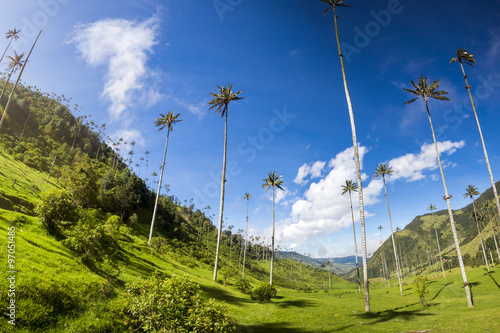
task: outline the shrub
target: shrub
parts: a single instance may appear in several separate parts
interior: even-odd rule
[[[429,278],[425,277],[418,276],[414,281],[414,286],[416,293],[419,297],[422,305],[424,307],[428,306],[426,299],[426,295],[430,292],[427,289],[430,283]]]
[[[223,278],[223,283],[225,287],[229,281],[236,273],[236,271],[233,266],[226,266],[221,269],[221,273]]]
[[[105,224],[105,228],[107,233],[113,238],[114,238],[119,234],[122,221],[117,215],[111,215],[107,220]]]
[[[272,297],[276,296],[277,291],[274,287],[267,283],[263,283],[257,287],[252,291],[251,298],[260,302],[266,301],[269,302],[271,298]]]
[[[251,294],[252,291],[250,282],[246,279],[244,278],[240,278],[239,281],[238,279],[234,285],[237,290],[243,293],[247,294]]]
[[[63,221],[76,221],[77,213],[70,196],[66,190],[53,189],[44,192],[41,194],[41,198],[36,207],[36,212],[47,229],[52,232],[56,230],[59,223]]]
[[[153,254],[166,254],[168,251],[168,244],[164,237],[152,237],[150,243],[150,249]]]
[[[127,318],[125,322],[126,326],[134,331],[151,332],[207,332],[211,331],[220,332],[236,332],[235,323],[230,319],[224,306],[211,299],[207,301],[202,299],[199,285],[191,281],[186,277],[179,277],[175,275],[168,279],[162,274],[157,273],[149,280],[136,283],[126,289],[128,299],[125,314]]]

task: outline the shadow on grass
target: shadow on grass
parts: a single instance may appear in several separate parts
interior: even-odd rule
[[[485,276],[486,275],[488,275],[499,289],[500,289],[500,287],[499,283],[495,280],[491,274],[492,273],[494,273],[494,271],[489,271],[491,272],[486,272]]]
[[[220,288],[208,286],[202,286],[201,287],[204,293],[210,298],[214,298],[214,299],[235,305],[242,305],[253,302],[248,295],[242,295],[241,297],[237,297]]]
[[[276,303],[274,303],[280,307],[286,308],[291,307],[313,307],[317,306],[315,303],[307,300],[291,300],[287,301],[280,301]]]
[[[389,321],[397,319],[402,320],[408,321],[412,320],[417,317],[431,316],[434,314],[426,313],[421,313],[422,309],[415,309],[417,310],[406,311],[402,311],[390,310],[373,313],[367,312],[369,313],[358,314],[356,315],[361,321],[366,320],[375,320],[364,324],[365,325],[372,325]],[[411,305],[419,304],[420,303],[415,303]]]
[[[237,333],[281,333],[279,332],[288,333],[314,333],[318,331],[306,330],[302,328],[295,328],[289,327],[289,323],[283,322],[275,322],[271,323],[266,323],[259,325],[237,326]]]
[[[433,300],[437,298],[438,296],[442,291],[442,290],[446,288],[447,286],[452,284],[453,283],[449,282],[445,284],[435,295],[431,300]]]
[[[25,238],[22,239],[26,241],[26,242],[34,246],[42,249],[48,252],[50,252],[70,259],[74,259],[71,256],[66,253],[60,252],[61,251],[52,250],[35,242]]]

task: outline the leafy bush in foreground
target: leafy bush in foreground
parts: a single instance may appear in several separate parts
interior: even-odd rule
[[[234,285],[234,287],[239,291],[246,294],[251,294],[252,291],[250,282],[246,279],[244,278],[240,278]]]
[[[175,275],[169,279],[158,273],[149,280],[134,284],[126,289],[128,302],[125,312],[127,318],[125,325],[134,331],[151,332],[180,332],[184,333],[191,332],[235,332],[236,328],[234,322],[230,319],[224,306],[211,299],[206,301],[201,298],[201,291],[199,285],[191,281],[186,277],[179,277]]]

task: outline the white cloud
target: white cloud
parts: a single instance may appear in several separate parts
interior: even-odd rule
[[[139,22],[122,19],[107,19],[88,24],[76,26],[74,33],[70,36],[69,43],[75,44],[78,51],[90,66],[104,65],[108,67],[102,96],[110,101],[109,112],[111,120],[117,121],[125,111],[138,102],[151,103],[157,101],[160,97],[159,93],[150,87],[144,88],[145,80],[149,78],[152,71],[146,67],[149,56],[153,51],[153,46],[157,43],[156,38],[159,25],[157,18],[155,17],[143,22]]]
[[[129,143],[135,141],[137,145],[142,146],[140,147],[145,147],[145,140],[142,135],[140,131],[136,130],[121,129],[111,134],[111,136],[116,142],[121,137],[124,141]]]
[[[387,179],[390,181],[394,181],[402,178],[407,182],[417,181],[425,178],[424,172],[437,169],[438,165],[436,152],[434,144],[424,144],[421,149],[419,154],[412,154],[410,153],[400,157],[393,159],[389,162],[389,166],[393,168],[395,172]],[[465,145],[465,141],[456,142],[447,141],[443,142],[438,142],[438,148],[440,155],[445,154],[450,155],[454,153],[457,149],[461,148]],[[453,166],[453,164],[448,163],[444,166]]]
[[[326,162],[320,161],[316,161],[311,165],[305,164],[299,168],[296,178],[295,177],[294,182],[300,185],[303,185],[307,183],[307,180],[303,179],[310,175],[312,179],[313,178],[317,178],[321,176],[323,171],[326,164]]]
[[[310,184],[308,189],[304,193],[304,197],[293,204],[291,216],[292,220],[280,227],[280,241],[289,242],[300,240],[310,240],[317,237],[333,233],[341,229],[351,227],[352,221],[348,194],[342,195],[342,186],[346,180],[356,180],[353,148],[351,147],[337,154],[328,164],[329,171],[324,177]],[[409,154],[389,160],[389,164],[395,171],[388,181],[403,180],[407,182],[413,182],[426,178],[425,172],[435,170],[437,166],[437,159],[434,144],[423,144],[419,154]],[[373,179],[366,184],[368,176],[362,173],[363,187],[363,197],[365,209],[365,218],[373,215],[365,208],[380,202],[383,192],[383,182],[381,178]],[[439,153],[449,155],[465,145],[464,141],[456,142],[447,141],[438,143]],[[312,174],[312,167],[306,164],[300,168],[296,179],[300,184],[308,174]],[[359,202],[357,193],[353,193],[352,198],[355,220],[359,222]],[[368,151],[366,147],[360,146],[359,151],[360,163]],[[320,163],[316,171],[326,169]],[[431,173],[431,179],[435,179]]]

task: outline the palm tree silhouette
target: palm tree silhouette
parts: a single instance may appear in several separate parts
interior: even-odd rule
[[[467,197],[471,198],[473,205],[473,215],[475,220],[482,249],[483,254],[487,268],[488,272],[489,270],[489,265],[481,232],[479,225],[478,216],[478,212],[477,214],[474,196],[480,194],[477,188],[473,185],[468,185],[465,190],[467,191],[463,194],[464,198],[468,198]]]
[[[246,257],[247,247],[248,239],[247,241],[248,235],[248,209],[249,201],[252,197],[250,193],[245,193],[244,198],[244,199],[247,203],[247,210],[246,221],[245,238],[245,242],[243,259],[242,278],[246,277],[245,276],[245,267]]]
[[[435,80],[430,86],[427,78],[421,75],[416,85],[412,80],[411,83],[415,90],[403,88],[404,90],[411,93],[416,97],[404,103],[406,104],[414,103],[417,99],[422,98],[425,104],[433,138],[442,180],[445,194],[444,199],[446,200],[452,232],[455,244],[457,255],[460,267],[468,304],[469,307],[473,307],[469,286],[461,253],[450,201],[451,195],[449,195],[446,184],[437,143],[428,104],[428,99],[431,98],[446,101],[450,99],[444,95],[449,94],[443,90],[437,90],[440,84],[440,80]]]
[[[467,79],[468,75],[465,74],[463,63],[473,67],[475,63],[475,58],[474,60],[473,54],[468,53],[464,48],[459,48],[457,51],[457,56],[451,59],[450,63],[458,62],[460,65],[466,85],[467,90],[470,98],[473,111],[476,121],[481,141],[490,179],[492,185],[492,189],[494,194],[494,198],[499,216],[500,216],[500,201],[498,195],[497,190],[488,156],[480,124],[472,96],[471,91],[471,87],[468,83]]]
[[[212,105],[209,110],[216,108],[216,113],[220,113],[221,117],[225,117],[224,151],[223,162],[221,186],[221,192],[220,205],[219,218],[218,233],[216,251],[213,280],[216,281],[217,275],[219,256],[219,250],[221,237],[223,218],[224,197],[226,177],[225,179],[226,169],[227,145],[228,112],[228,104],[232,101],[244,99],[242,97],[238,97],[242,90],[233,93],[232,90],[233,85],[228,83],[228,86],[218,86],[218,93],[210,93],[211,96],[215,98],[208,103]]]
[[[354,243],[355,253],[356,263],[356,267],[358,283],[358,292],[361,293],[361,282],[360,277],[358,260],[357,243],[356,239],[355,226],[353,210],[352,199],[351,193],[353,192],[357,192],[357,184],[352,180],[346,180],[346,184],[345,185],[341,185],[342,189],[342,195],[349,193],[349,196],[351,213],[353,229]]]
[[[283,190],[282,186],[284,183],[282,180],[282,175],[276,175],[276,171],[274,171],[269,173],[267,178],[263,179],[264,185],[263,183],[262,188],[266,188],[267,192],[271,187],[273,191],[273,226],[272,230],[271,249],[271,255],[270,276],[270,284],[272,287],[273,281],[273,273],[274,251],[275,229],[275,189],[277,188]]]
[[[158,186],[158,190],[156,194],[155,204],[154,208],[153,213],[148,244],[149,245],[152,237],[157,208],[159,198],[164,169],[167,150],[170,131],[171,132],[173,129],[172,125],[183,120],[177,119],[180,115],[180,113],[176,115],[174,111],[170,111],[165,115],[160,113],[160,117],[155,120],[155,126],[159,127],[158,131],[160,131],[167,127],[167,134],[165,147],[159,182]]]
[[[378,177],[382,176],[383,181],[386,200],[390,225],[391,233],[391,237],[393,245],[393,249],[395,258],[398,278],[400,290],[401,295],[403,295],[401,278],[401,270],[399,260],[397,253],[396,246],[392,224],[392,220],[390,212],[389,204],[386,186],[386,182],[385,177],[388,176],[394,172],[392,168],[387,165],[387,163],[381,163],[376,167],[376,171],[377,172],[373,173],[374,178],[378,178]]]
[[[15,39],[16,40],[20,38],[19,36],[18,36],[21,31],[22,30],[18,30],[15,28],[12,30],[8,30],[5,36],[8,40],[9,38],[9,42],[7,46],[0,59],[0,63],[2,62],[5,55],[10,46],[11,42]]]
[[[334,13],[335,31],[341,66],[344,86],[345,93],[348,107],[353,141],[354,155],[357,179],[359,204],[362,248],[364,283],[365,301],[365,311],[370,312],[369,290],[367,260],[366,240],[365,221],[364,213],[363,192],[359,157],[358,146],[355,123],[352,105],[346,77],[343,55],[339,36],[336,9],[336,7],[350,7],[345,0],[320,0],[329,6],[324,12],[325,15],[330,9]]]

